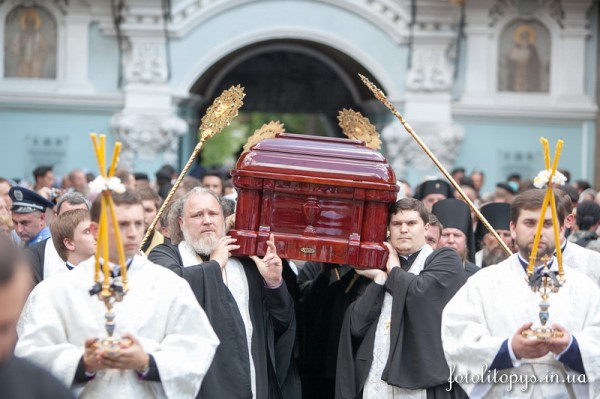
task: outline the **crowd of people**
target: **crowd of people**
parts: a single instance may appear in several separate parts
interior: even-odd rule
[[[399,180],[399,199],[389,210],[386,269],[361,269],[343,265],[280,258],[274,236],[270,235],[265,256],[232,257],[238,246],[228,232],[234,224],[236,192],[230,180],[217,171],[185,177],[147,240],[141,243],[177,177],[177,170],[165,164],[153,178],[125,170],[115,172],[126,189],[112,194],[117,219],[108,218],[109,246],[98,260],[109,265],[111,282],[122,282],[115,231],[120,232],[130,288],[122,302],[115,304],[115,336],[122,338],[118,351],[103,345],[105,305],[89,292],[93,284],[98,232],[101,218],[101,198],[88,187],[95,177],[78,169],[57,180],[51,167],[37,167],[31,186],[0,177],[0,396],[10,398],[114,397],[119,398],[335,398],[600,397],[600,197],[586,181],[567,182],[553,190],[560,227],[556,241],[550,208],[543,210],[545,192],[515,173],[496,185],[494,192],[484,193],[484,172],[454,169],[453,178],[498,235],[488,230],[460,195],[443,179],[429,179],[414,187]],[[546,299],[550,305],[548,324],[555,334],[546,339],[532,339],[523,334],[539,324],[539,297],[525,282],[529,265],[533,261],[534,273],[558,270],[557,247],[566,271],[566,283]],[[536,259],[530,259],[540,215],[544,215]],[[561,382],[543,380],[554,373]]]

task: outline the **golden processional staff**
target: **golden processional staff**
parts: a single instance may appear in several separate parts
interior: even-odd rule
[[[200,152],[204,142],[223,130],[222,129],[230,124],[231,120],[237,116],[239,109],[243,104],[243,99],[245,95],[244,90],[239,84],[226,90],[220,96],[215,99],[213,103],[207,110],[202,120],[198,131],[200,138],[191,155],[181,172],[149,227],[140,246],[140,252],[147,241],[152,234],[161,215],[170,203],[173,196],[189,169]]]
[[[483,224],[494,237],[508,255],[512,255],[512,252],[500,237],[495,230],[468,197],[444,167],[411,127],[404,119],[391,102],[387,98],[384,93],[365,77],[361,73],[359,76],[365,85],[372,91],[376,98],[386,106],[397,118],[401,123],[405,129],[425,152],[465,201]]]

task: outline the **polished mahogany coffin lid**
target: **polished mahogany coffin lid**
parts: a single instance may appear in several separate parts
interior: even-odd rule
[[[376,151],[366,147],[363,141],[338,138],[283,133],[274,138],[266,139],[253,146],[250,151],[244,152],[237,162],[236,169],[230,173],[234,176],[247,176],[303,182],[330,184],[332,180],[336,180],[336,185],[359,188],[397,191],[396,180],[394,173],[382,155]]]

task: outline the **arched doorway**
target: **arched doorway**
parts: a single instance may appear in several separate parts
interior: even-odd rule
[[[344,137],[337,123],[338,112],[344,108],[351,108],[372,119],[380,111],[384,109],[362,83],[357,75],[361,73],[379,85],[370,73],[358,62],[342,52],[321,44],[300,40],[271,40],[250,45],[233,52],[212,65],[196,82],[190,90],[192,96],[206,99],[201,107],[195,109],[198,122],[214,98],[233,85],[239,84],[245,88],[246,96],[240,114],[231,128],[220,137],[216,136],[204,145],[208,148],[201,160],[208,167],[230,163],[237,158],[237,154],[248,136],[264,123],[277,119],[285,124],[286,131],[294,133]],[[227,147],[232,154],[224,158],[215,153],[225,151],[223,147]],[[195,133],[188,138],[192,147],[197,140]]]

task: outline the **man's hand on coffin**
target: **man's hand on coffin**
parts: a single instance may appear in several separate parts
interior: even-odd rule
[[[386,281],[388,276],[386,272],[380,269],[361,269],[355,268],[356,274],[360,275],[372,280],[377,284],[384,285]]]
[[[86,373],[93,373],[103,369],[107,367],[102,364],[102,361],[97,344],[99,340],[96,338],[89,338],[85,340],[84,347],[83,361]]]
[[[101,352],[101,360],[104,367],[114,369],[120,369],[124,370],[128,369],[135,370],[144,370],[149,365],[149,355],[144,350],[138,340],[132,334],[124,334],[122,338],[126,338],[131,341],[130,345],[123,347],[118,351],[107,351]]]
[[[231,251],[238,249],[240,246],[235,244],[237,240],[229,236],[225,236],[220,238],[216,249],[211,253],[210,260],[214,260],[218,262],[221,267],[222,268],[226,266],[228,260],[231,256]]]
[[[556,355],[558,355],[565,351],[568,347],[571,341],[571,336],[569,332],[562,326],[557,324],[553,324],[552,329],[556,332],[561,332],[563,337],[553,337],[548,340],[549,347],[550,351]]]
[[[265,256],[261,259],[256,256],[249,257],[255,262],[260,273],[265,281],[266,285],[270,288],[278,288],[282,283],[282,260],[277,254],[273,233],[271,234],[267,243],[267,250]]]
[[[542,357],[550,352],[548,341],[544,340],[527,338],[522,335],[523,332],[531,327],[533,323],[530,322],[523,325],[519,328],[513,336],[511,342],[513,353],[517,359],[527,358],[528,359],[534,359]]]
[[[388,250],[388,254],[389,253],[387,262],[386,267],[387,273],[390,273],[392,269],[396,267],[400,267],[400,261],[399,256],[396,250],[390,243],[386,242],[382,243],[385,245]]]

